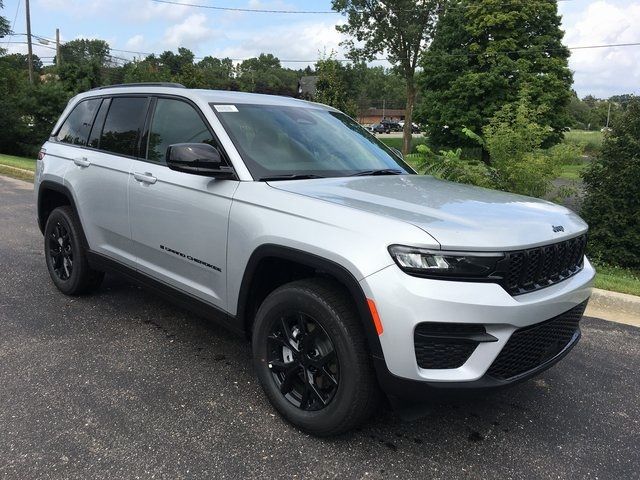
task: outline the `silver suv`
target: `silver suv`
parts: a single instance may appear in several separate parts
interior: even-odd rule
[[[584,255],[587,225],[571,211],[546,201],[444,181],[416,174],[398,155],[341,112],[327,106],[276,96],[189,89],[173,84],[121,85],[89,91],[72,99],[40,152],[35,185],[39,226],[44,235],[45,260],[53,282],[64,294],[75,295],[97,289],[106,270],[120,272],[251,339],[256,374],[271,404],[290,422],[315,435],[332,435],[352,428],[371,415],[382,395],[417,401],[441,392],[493,390],[529,378],[562,358],[580,338],[579,322],[590,294],[594,270]]]

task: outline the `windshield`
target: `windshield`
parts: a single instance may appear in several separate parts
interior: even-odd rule
[[[254,178],[259,179],[278,177],[332,177],[371,173],[404,174],[414,172],[401,158],[358,124],[342,113],[322,109],[273,105],[258,105],[244,104],[228,105],[210,104],[227,131]]]

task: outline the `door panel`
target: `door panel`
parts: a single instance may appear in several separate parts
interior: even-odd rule
[[[191,104],[177,99],[159,97],[156,102],[145,136],[147,140],[147,161],[134,160],[129,178],[129,208],[132,236],[139,270],[226,310],[226,263],[228,219],[233,195],[238,185],[237,181],[219,179],[173,171],[166,166],[166,150],[169,145],[177,143],[196,142],[208,143],[220,149],[216,138],[198,110]]]
[[[127,186],[131,159],[96,150],[99,146],[104,122],[111,103],[110,99],[93,98],[80,102],[72,111],[62,125],[56,135],[56,149],[63,153],[69,163],[64,180],[74,193],[79,216],[89,245],[92,250],[109,256],[131,266],[135,266],[135,257],[132,250],[128,213]]]
[[[134,161],[129,183],[131,229],[139,270],[218,306],[226,310],[226,262],[228,218],[233,195],[238,185],[236,181],[220,180],[173,171],[163,165],[156,165],[141,161]],[[138,179],[142,176],[155,179],[152,183]]]
[[[64,180],[74,187],[80,217],[90,248],[95,251],[109,256],[130,266],[135,267],[135,257],[130,236],[127,194],[127,183],[132,160],[103,152],[73,148],[67,148],[73,151],[74,161],[67,170]],[[86,167],[75,164],[77,159],[91,163]]]

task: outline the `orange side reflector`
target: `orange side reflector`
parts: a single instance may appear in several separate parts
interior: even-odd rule
[[[375,303],[372,299],[367,299],[367,301],[373,320],[376,330],[377,334],[380,335],[383,333],[383,326],[378,313]]]

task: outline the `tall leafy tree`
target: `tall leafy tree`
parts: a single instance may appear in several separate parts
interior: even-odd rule
[[[205,56],[197,65],[202,71],[204,79],[204,88],[218,89],[223,90],[237,90],[237,84],[234,78],[234,68],[233,61],[229,58],[221,59],[209,56]]]
[[[12,32],[11,31],[10,25],[8,21],[4,16],[0,16],[0,38],[2,38],[6,35]],[[1,47],[0,48],[0,55],[2,55],[7,51]],[[4,8],[3,2],[4,1],[0,0],[0,9]]]
[[[432,39],[437,19],[443,0],[332,0],[332,9],[346,14],[347,22],[336,27],[338,31],[352,36],[343,44],[349,48],[352,59],[369,60],[380,54],[386,54],[391,62],[403,76],[406,82],[406,101],[405,122],[402,153],[409,153],[411,145],[411,128],[416,92],[416,69],[420,55]]]
[[[318,79],[316,86],[316,94],[313,100],[330,105],[344,112],[353,117],[357,117],[357,105],[356,100],[358,92],[354,84],[354,71],[351,65],[344,65],[339,61],[330,56],[317,61],[315,66]]]
[[[590,225],[590,251],[593,257],[602,262],[640,270],[640,224],[639,220],[640,204],[640,99],[633,99],[628,102],[626,110],[613,126],[613,130],[605,136],[601,154],[590,165],[584,176],[586,194],[581,213]]]
[[[421,60],[420,86],[423,100],[418,113],[420,120],[428,126],[428,133],[434,145],[447,146],[466,144],[470,141],[462,132],[465,126],[478,133],[505,104],[516,102],[523,95],[534,109],[545,112],[541,122],[553,129],[546,140],[547,145],[562,139],[562,130],[570,123],[565,110],[571,99],[572,75],[567,63],[570,52],[562,43],[563,36],[556,0],[450,0],[439,20],[437,36]]]
[[[67,42],[61,46],[61,60],[58,74],[66,89],[72,92],[81,92],[108,83],[108,71],[111,66],[110,47],[106,41],[95,39],[77,39]]]
[[[296,91],[299,72],[283,68],[278,58],[271,54],[266,54],[262,53],[257,57],[248,59],[240,63],[237,67],[237,77],[239,84],[241,90],[250,92],[261,93],[285,95],[293,95]]]

